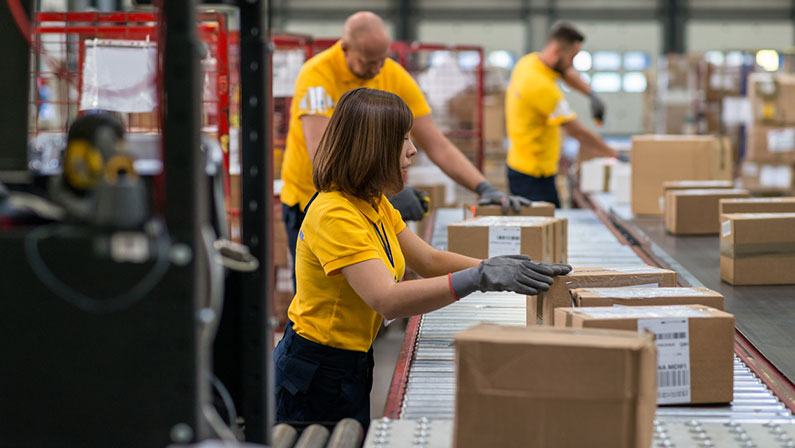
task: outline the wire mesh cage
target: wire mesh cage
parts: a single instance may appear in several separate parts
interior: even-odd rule
[[[80,115],[97,110],[112,111],[124,122],[135,157],[159,159],[159,136],[161,128],[158,92],[158,60],[159,16],[152,12],[39,12],[36,17],[31,68],[31,104],[29,122],[31,149],[31,169],[46,175],[59,170],[60,153],[65,145],[65,137],[69,124]],[[199,13],[197,30],[202,46],[202,126],[204,133],[223,142],[229,139],[229,78],[227,30],[224,15],[211,11]],[[224,161],[228,168],[228,155]]]

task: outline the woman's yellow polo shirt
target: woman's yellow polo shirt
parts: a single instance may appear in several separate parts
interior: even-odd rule
[[[295,259],[297,292],[287,312],[295,332],[306,339],[331,347],[363,352],[368,351],[381,325],[382,317],[371,308],[357,295],[340,272],[341,268],[372,259],[381,260],[396,280],[402,279],[405,269],[405,261],[396,236],[406,227],[400,215],[383,195],[376,209],[366,202],[338,191],[321,193],[312,201],[302,225],[297,243]],[[386,248],[391,248],[394,266],[389,261]],[[383,244],[381,237],[386,238],[388,245]]]

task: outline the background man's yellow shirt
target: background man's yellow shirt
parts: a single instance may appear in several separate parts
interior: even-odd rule
[[[520,59],[514,67],[506,94],[505,108],[507,133],[510,143],[506,164],[512,169],[534,177],[548,177],[557,173],[560,154],[561,143],[559,126],[563,123],[573,120],[577,117],[567,103],[561,90],[556,84],[559,74],[542,63],[539,59],[537,53],[531,53]]]
[[[346,92],[355,88],[364,87],[387,91],[396,94],[406,102],[415,118],[429,114],[431,111],[417,83],[405,69],[392,59],[387,59],[379,74],[372,79],[366,80],[357,77],[347,68],[340,42],[307,61],[302,68],[296,81],[294,96],[290,108],[290,120],[281,175],[284,184],[281,194],[281,202],[289,206],[297,204],[303,209],[315,191],[312,178],[312,164],[309,158],[300,117],[307,115],[317,115],[330,117],[339,98]]]
[[[311,204],[301,228],[296,248],[296,270],[297,292],[288,310],[288,315],[297,334],[312,341],[331,347],[355,351],[366,352],[371,346],[381,325],[382,317],[358,296],[341,273],[340,269],[366,260],[377,259],[382,261],[396,280],[402,279],[405,269],[405,261],[396,236],[406,227],[399,212],[382,196],[377,210],[364,201],[340,192],[324,192],[319,194]],[[394,268],[389,260],[385,249],[373,225],[377,225],[379,230],[388,241],[394,263]]]

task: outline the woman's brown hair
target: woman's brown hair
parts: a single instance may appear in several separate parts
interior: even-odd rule
[[[400,159],[405,136],[410,131],[413,124],[413,116],[406,103],[395,94],[375,89],[357,88],[342,95],[320,141],[313,163],[313,184],[318,191],[339,190],[375,205],[382,194],[393,194],[399,192],[403,187]]]

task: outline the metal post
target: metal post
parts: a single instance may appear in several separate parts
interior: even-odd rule
[[[260,262],[257,271],[240,275],[241,288],[240,327],[243,336],[241,350],[242,397],[241,414],[246,420],[246,440],[257,443],[269,444],[273,417],[274,398],[271,357],[272,351],[272,334],[270,315],[273,285],[272,246],[273,195],[272,186],[272,149],[269,145],[271,130],[269,125],[270,101],[270,46],[266,43],[269,36],[269,2],[265,0],[240,0],[240,9],[241,127],[242,240]]]
[[[396,40],[405,41],[412,41],[416,39],[416,27],[414,26],[413,15],[414,0],[396,0],[397,4],[396,6],[398,22]]]
[[[661,0],[661,8],[663,23],[663,52],[666,54],[681,54],[685,52],[684,31],[684,18],[685,14],[684,7],[682,0]]]

